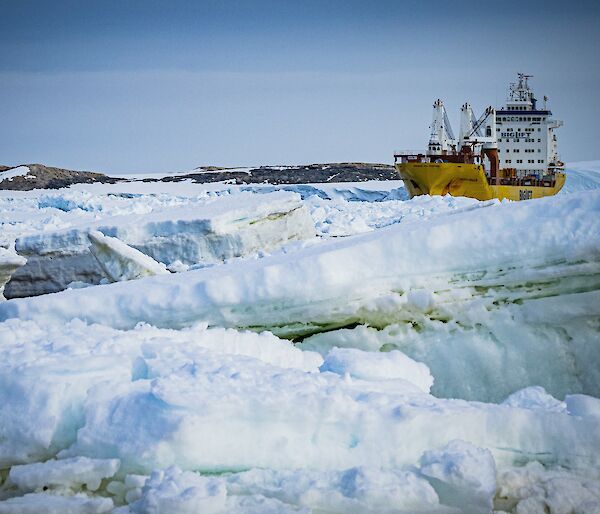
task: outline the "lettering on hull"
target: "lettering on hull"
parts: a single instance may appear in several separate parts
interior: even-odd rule
[[[533,195],[533,191],[531,190],[519,190],[519,200],[525,200],[532,199]]]

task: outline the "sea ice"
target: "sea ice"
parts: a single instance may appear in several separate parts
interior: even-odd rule
[[[58,460],[50,460],[44,462],[13,466],[10,470],[9,481],[21,491],[26,492],[32,492],[43,487],[61,487],[73,489],[78,489],[84,484],[89,491],[96,491],[99,487],[102,480],[114,476],[118,470],[120,463],[117,459],[90,459],[83,456],[70,459]]]
[[[91,498],[85,495],[64,496],[41,493],[30,493],[23,496],[15,497],[0,502],[0,514],[105,514],[110,512],[114,506],[111,498],[95,497]]]
[[[424,197],[399,203],[404,190],[388,193],[364,186],[324,185],[298,189],[305,199],[286,193],[314,234],[309,210],[322,237],[281,247],[268,256],[265,240],[256,239],[260,258],[240,259],[202,269],[189,263],[164,260],[176,273],[0,304],[0,466],[4,482],[0,487],[0,513],[103,513],[122,514],[192,512],[237,513],[443,513],[504,511],[513,513],[592,514],[600,509],[600,420],[599,369],[600,193],[591,191],[518,204]],[[217,212],[222,206],[255,207],[260,219],[225,217],[210,227],[216,233],[237,233],[262,222],[273,197],[234,189],[184,196],[121,193],[129,186],[111,184],[54,193],[0,194],[0,247],[11,248],[16,234],[50,256],[89,244],[88,230],[102,227],[98,241],[115,242],[106,262],[113,266],[126,256],[126,267],[143,259],[128,249],[165,235],[165,248],[176,240],[186,213]],[[594,179],[586,164],[572,185],[586,190]],[[263,329],[303,341],[295,345]],[[156,221],[152,230],[134,220]],[[279,212],[270,213],[265,224],[278,220]],[[447,397],[497,401],[489,403]]]
[[[169,273],[165,265],[156,261],[138,250],[127,245],[118,239],[113,237],[106,236],[97,231],[89,231],[88,236],[91,243],[90,250],[108,277],[113,281],[119,281],[137,279],[147,276],[151,276]]]
[[[104,270],[89,252],[89,231],[118,239],[164,265],[179,261],[188,265],[200,263],[208,264],[265,250],[274,249],[289,241],[314,237],[315,229],[308,211],[296,194],[288,192],[275,192],[267,195],[244,193],[209,198],[197,206],[183,205],[141,214],[132,214],[94,219],[63,230],[39,232],[16,238],[15,246],[18,253],[28,258],[29,266],[25,266],[16,274],[7,291],[11,297],[28,296],[64,290],[70,282],[80,281],[96,284],[105,276]]]
[[[426,223],[401,223],[366,234],[343,238],[256,260],[241,260],[220,266],[92,288],[65,291],[56,295],[10,301],[0,305],[0,320],[14,317],[69,320],[75,317],[128,329],[141,320],[163,327],[180,328],[202,319],[210,325],[270,330],[278,335],[300,338],[326,331],[327,347],[342,346],[349,332],[341,332],[338,342],[334,329],[368,323],[369,349],[398,349],[413,359],[427,364],[436,380],[432,390],[435,395],[499,401],[520,388],[540,384],[556,398],[569,393],[600,394],[600,353],[596,344],[600,311],[600,191],[545,198],[535,202],[505,203],[433,219]],[[523,221],[536,219],[536,231]]]
[[[26,263],[26,259],[16,254],[15,253],[0,246],[0,301],[4,299],[3,293],[5,285],[10,279],[12,275],[15,271]]]
[[[227,479],[227,489],[229,494],[242,495],[258,494],[277,499],[287,504],[303,506],[314,512],[321,512],[345,514],[392,514],[433,513],[458,514],[456,510],[440,504],[438,496],[431,485],[414,471],[407,471],[362,467],[331,471],[299,470],[268,470],[256,469],[231,475]]]
[[[493,508],[493,499],[496,489],[496,470],[494,458],[489,450],[476,447],[461,440],[453,440],[440,450],[430,450],[425,452],[420,460],[420,471],[423,476],[427,477],[439,495],[441,500],[444,504],[457,507],[463,514],[475,514],[487,512],[491,512]]]
[[[230,329],[208,329],[201,325],[183,331],[163,330],[142,326],[132,331],[124,332],[96,325],[89,326],[78,320],[65,324],[40,325],[33,322],[13,321],[0,324],[0,338],[3,350],[3,358],[0,366],[0,467],[49,459],[76,440],[76,432],[83,422],[88,391],[95,385],[125,383],[182,366],[204,359],[209,352],[238,355],[262,360],[284,368],[295,368],[316,372],[323,360],[318,354],[302,351],[270,334],[243,333]]]
[[[320,368],[321,372],[329,371],[342,376],[347,374],[351,377],[370,381],[402,379],[414,384],[422,391],[428,393],[434,381],[427,366],[414,360],[397,350],[385,353],[365,352],[355,349],[333,348],[326,356],[324,361]]]

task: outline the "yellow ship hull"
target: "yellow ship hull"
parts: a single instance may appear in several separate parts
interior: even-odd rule
[[[458,163],[433,163],[408,162],[396,164],[396,169],[402,179],[410,197],[426,194],[433,195],[446,195],[471,197],[480,200],[489,200],[493,198],[515,200],[522,200],[555,195],[561,190],[565,182],[566,177],[564,173],[556,172],[554,184],[549,186],[489,184],[484,170],[481,165]]]

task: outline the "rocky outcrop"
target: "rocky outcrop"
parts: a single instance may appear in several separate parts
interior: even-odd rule
[[[55,189],[57,189],[79,183],[113,183],[121,181],[122,179],[107,176],[101,173],[82,171],[76,171],[47,166],[40,164],[28,164],[21,166],[29,168],[29,172],[23,175],[15,176],[5,180],[0,180],[0,189],[9,190]],[[18,167],[12,167],[0,166],[0,173],[12,170]]]
[[[176,182],[184,180],[191,180],[197,183],[203,183],[229,181],[239,184],[245,184],[266,183],[275,185],[282,184],[298,184],[336,182],[360,182],[374,180],[399,180],[393,165],[373,163],[329,163],[289,166],[263,166],[255,168],[220,168],[212,166],[201,167],[188,174],[164,177],[158,180],[166,182]],[[153,181],[157,179],[144,179],[144,181]]]
[[[0,181],[0,189],[15,190],[48,189],[57,189],[79,183],[110,183],[134,181],[151,182],[179,182],[187,180],[197,183],[227,182],[237,184],[297,184],[339,182],[361,182],[373,180],[399,180],[393,165],[374,163],[328,163],[287,166],[262,166],[254,168],[230,168],[214,166],[205,166],[199,167],[188,173],[169,175],[162,177],[145,177],[138,179],[112,177],[98,172],[76,171],[36,164],[21,165],[30,169],[28,173]],[[14,167],[0,166],[0,173],[18,168]]]

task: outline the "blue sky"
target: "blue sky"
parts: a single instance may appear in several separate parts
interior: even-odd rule
[[[394,149],[425,147],[433,99],[443,97],[456,130],[460,103],[469,100],[479,112],[488,104],[502,105],[508,83],[520,70],[535,75],[531,82],[539,98],[548,94],[553,112],[566,123],[559,131],[559,148],[565,161],[600,159],[596,127],[600,114],[600,63],[599,6],[594,2],[520,2],[312,1],[302,2],[270,1],[53,1],[0,0],[0,165],[39,162],[62,167],[117,172],[170,171],[190,169],[200,165],[247,165],[347,161],[391,162]]]

